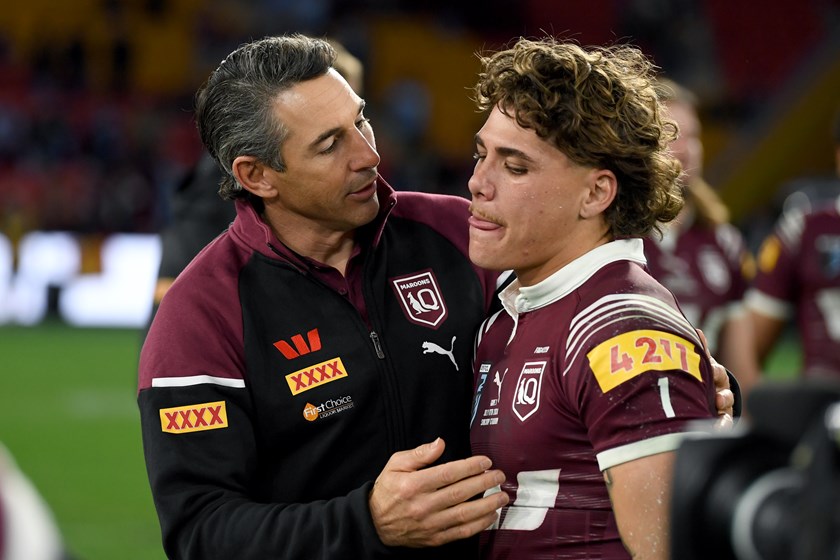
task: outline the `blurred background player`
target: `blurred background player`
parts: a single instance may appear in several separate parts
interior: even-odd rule
[[[19,469],[13,458],[0,442],[0,560],[70,560],[64,549],[63,540],[51,510],[32,483]]]
[[[661,237],[655,234],[645,238],[645,254],[651,274],[674,294],[689,321],[706,335],[711,353],[734,373],[742,385],[757,377],[753,363],[745,354],[743,345],[749,325],[743,298],[754,271],[754,261],[739,230],[729,222],[729,212],[717,193],[703,178],[704,149],[701,137],[701,123],[698,111],[698,100],[692,91],[671,80],[660,78],[657,84],[657,91],[669,114],[679,128],[677,139],[671,143],[671,150],[683,166],[682,182],[685,205],[677,218],[664,229]]]
[[[212,157],[204,151],[200,160],[178,184],[171,196],[171,221],[161,232],[162,255],[154,295],[152,319],[163,297],[177,276],[203,247],[228,227],[235,217],[235,207],[217,193],[222,174]],[[359,95],[363,93],[364,71],[361,61],[336,40],[327,39],[337,52],[335,68]]]
[[[802,353],[801,375],[805,377],[833,377],[840,380],[840,196],[827,203],[820,203],[812,209],[808,205],[795,207],[783,213],[759,250],[757,261],[757,274],[747,294],[746,300],[752,327],[753,341],[751,357],[762,367],[785,327],[795,320],[796,330]],[[833,120],[832,133],[835,146],[836,172],[840,178],[840,110]]]

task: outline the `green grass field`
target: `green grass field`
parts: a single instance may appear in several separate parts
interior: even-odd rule
[[[0,438],[52,508],[70,551],[79,560],[164,560],[158,525],[145,474],[136,400],[136,364],[141,333],[136,330],[114,329],[78,329],[51,323],[32,328],[0,327],[0,348],[2,379],[0,383]]]
[[[71,552],[79,560],[163,560],[158,524],[149,490],[143,461],[138,412],[135,400],[137,359],[141,334],[138,330],[72,328],[59,323],[48,323],[37,327],[0,327],[0,349],[2,376],[0,387],[0,438],[51,506]],[[788,338],[771,360],[769,369],[776,378],[798,369],[799,357],[795,343]]]

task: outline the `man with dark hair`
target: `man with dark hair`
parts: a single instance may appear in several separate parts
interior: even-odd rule
[[[153,301],[153,316],[160,302],[178,275],[204,246],[228,227],[235,217],[235,207],[217,193],[222,174],[214,158],[204,152],[198,162],[177,184],[171,198],[171,220],[161,232],[161,258]],[[337,41],[327,39],[336,51],[334,67],[360,97],[363,91],[364,75],[362,62]]]
[[[467,201],[461,198],[394,191],[376,174],[379,161],[372,130],[364,114],[364,103],[334,68],[335,50],[325,41],[299,36],[266,38],[238,48],[222,62],[197,95],[197,121],[204,145],[224,171],[220,194],[236,202],[237,216],[228,230],[209,244],[177,278],[162,301],[140,355],[139,397],[146,461],[167,554],[173,558],[427,558],[444,553],[465,558],[475,555],[475,539],[464,540],[490,524],[506,496],[469,500],[502,480],[485,457],[469,457],[468,416],[471,387],[470,365],[474,330],[486,314],[497,276],[472,266],[467,259]]]

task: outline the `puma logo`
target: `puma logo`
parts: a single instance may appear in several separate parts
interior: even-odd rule
[[[500,401],[500,397],[502,385],[503,380],[508,370],[506,367],[505,372],[500,375],[498,370],[495,371],[493,382],[498,388],[497,395],[497,399],[490,405],[496,405]]]
[[[450,350],[447,350],[433,342],[424,341],[422,344],[423,354],[434,353],[444,355],[449,357],[458,372],[458,365],[454,357],[454,344],[457,337],[453,335]]]

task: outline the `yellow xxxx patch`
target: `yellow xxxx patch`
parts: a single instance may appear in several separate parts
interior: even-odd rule
[[[348,374],[342,362],[341,358],[336,357],[328,360],[286,375],[285,378],[293,395],[296,395],[300,393],[347,376]]]
[[[228,427],[228,421],[226,411],[225,401],[214,402],[160,409],[161,428],[163,432],[178,434],[224,428]]]

